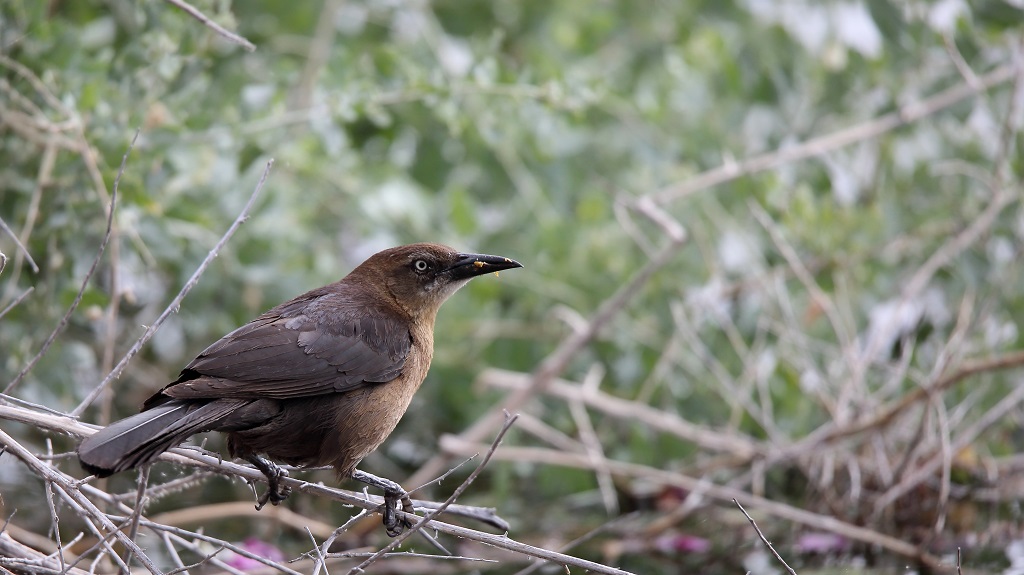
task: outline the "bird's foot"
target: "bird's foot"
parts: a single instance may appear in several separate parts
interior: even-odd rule
[[[414,514],[415,509],[408,494],[398,483],[357,469],[352,474],[353,479],[374,487],[378,487],[384,491],[384,503],[381,509],[385,530],[389,536],[395,537],[401,534],[404,530],[413,526],[412,522],[405,517],[399,518],[396,512],[400,500],[404,512],[409,515]]]
[[[396,537],[407,529],[412,527],[413,523],[404,516],[400,520],[397,516],[396,511],[399,502],[401,500],[403,511],[408,514],[412,514],[414,510],[411,500],[404,490],[400,492],[394,492],[386,491],[384,496],[383,523],[387,534],[391,537]]]
[[[275,506],[287,499],[291,492],[291,488],[282,484],[282,480],[290,476],[288,471],[271,461],[267,460],[255,455],[245,456],[244,459],[252,464],[265,475],[268,483],[268,487],[267,491],[257,498],[256,510],[260,510],[269,502]]]

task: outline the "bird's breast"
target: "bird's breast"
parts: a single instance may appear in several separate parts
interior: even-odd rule
[[[334,460],[322,462],[333,465],[342,477],[350,475],[358,462],[376,449],[391,434],[406,411],[428,372],[432,355],[432,347],[423,347],[414,335],[414,342],[400,375],[390,382],[365,386],[359,389],[330,397],[329,401],[335,402],[335,424],[329,434],[324,437],[321,454]]]

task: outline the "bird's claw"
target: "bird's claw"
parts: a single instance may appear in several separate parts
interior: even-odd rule
[[[287,470],[270,461],[255,456],[246,459],[264,474],[268,483],[268,487],[267,491],[257,498],[256,510],[261,510],[268,502],[276,506],[288,498],[291,492],[291,487],[282,484],[282,480],[290,476]]]
[[[389,536],[394,537],[401,534],[407,528],[411,528],[414,524],[406,517],[415,515],[414,506],[407,492],[397,482],[356,469],[352,473],[352,478],[365,484],[380,488],[384,491],[384,503],[380,509],[383,517],[383,524]],[[396,511],[400,500],[402,504],[402,509],[407,515],[399,520]]]
[[[383,524],[387,533],[390,537],[396,537],[407,529],[412,527],[413,523],[406,517],[399,518],[396,512],[399,501],[401,501],[404,512],[408,514],[414,513],[414,508],[408,494],[404,492],[386,492],[384,497],[385,501],[382,507]]]

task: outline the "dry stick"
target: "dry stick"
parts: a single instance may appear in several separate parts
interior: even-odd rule
[[[71,316],[80,303],[91,278],[95,272],[111,236],[118,188],[120,180],[126,167],[127,161],[139,134],[137,129],[127,150],[123,156],[120,167],[114,180],[109,207],[105,234],[98,248],[97,253],[70,307],[46,340],[39,351],[7,386],[3,390],[3,394],[8,394],[33,368],[44,355],[52,344],[68,323]]]
[[[54,502],[53,493],[53,486],[51,481],[45,481],[45,491],[48,510],[51,516],[52,527],[54,539],[57,547],[55,553],[61,565],[61,569],[64,570],[67,568],[64,555],[64,546],[61,538],[59,526],[59,520]]]
[[[188,567],[183,562],[177,550],[171,541],[168,533],[164,532],[160,534],[161,540],[164,544],[164,548],[166,549],[168,554],[177,567],[178,568],[168,573],[168,574],[176,572],[187,572]]]
[[[310,530],[306,528],[306,532],[313,544],[313,550],[315,551],[316,557],[314,561],[316,571],[317,573],[322,565],[324,572],[328,575],[330,575],[326,564],[326,560],[324,552],[317,543],[316,538]],[[312,556],[312,553],[308,554]]]
[[[49,465],[45,464],[8,434],[0,428],[0,442],[6,450],[22,461],[37,476],[59,488],[70,500],[80,507],[89,517],[82,517],[88,521],[90,517],[96,520],[122,544],[131,549],[139,558],[145,567],[155,574],[159,575],[160,571],[148,556],[114,524],[87,498],[80,492],[73,480]]]
[[[29,573],[34,571],[41,573],[65,573],[69,575],[89,575],[88,571],[75,568],[69,568],[59,562],[55,557],[46,555],[34,549],[19,542],[6,533],[0,533],[0,558],[7,558],[6,564],[15,567],[13,558],[22,558],[27,562],[20,565],[19,572]],[[37,569],[30,569],[26,568],[29,560]]]
[[[901,106],[895,111],[866,122],[806,141],[802,143],[748,158],[740,162],[728,162],[716,168],[704,172],[686,181],[666,187],[650,197],[656,202],[662,204],[678,200],[697,192],[741,177],[796,161],[820,155],[862,141],[874,138],[899,127],[917,121],[960,102],[979,93],[1010,81],[1018,73],[1013,64],[998,68],[979,77],[977,85],[960,84],[923,100]]]
[[[15,397],[6,395],[0,393],[0,405],[8,404],[17,405],[27,409],[45,413],[62,418],[66,418],[70,417],[66,413],[38,404]]]
[[[134,541],[138,534],[139,522],[141,518],[143,507],[149,503],[145,497],[145,493],[149,478],[151,466],[145,465],[139,472],[137,478],[137,487],[135,505],[129,517],[129,530],[128,537]],[[126,549],[123,560],[125,564],[130,566],[132,557],[132,553],[130,549]]]
[[[22,243],[20,239],[2,218],[0,218],[0,228],[10,236],[18,249],[23,255],[32,268],[35,273],[39,273],[39,268],[31,256],[27,248]],[[3,260],[6,264],[6,255]]]
[[[434,520],[427,526],[438,532],[479,542],[487,545],[565,565],[574,566],[609,575],[627,575],[627,572],[560,553],[518,542],[503,535],[495,535]],[[161,455],[159,460],[199,467],[248,481],[266,481],[266,477],[255,468],[225,461],[218,457],[183,448],[175,448]],[[87,437],[95,432],[95,426],[89,426],[67,416],[56,416],[18,407],[0,404],[0,418],[25,423],[40,428]],[[293,478],[286,478],[283,483],[297,491],[325,497],[364,509],[375,511],[384,502],[381,496],[365,496],[356,493],[298,480]],[[407,514],[400,510],[396,510],[398,517],[410,520],[419,520],[420,516]],[[416,506],[430,507],[431,503],[415,501]],[[141,525],[148,526],[153,522],[142,520]],[[450,512],[454,505],[448,507],[446,511]]]
[[[735,499],[749,506],[755,506],[772,515],[818,529],[834,532],[859,541],[879,546],[899,555],[915,559],[933,568],[941,565],[939,559],[913,545],[874,530],[845,522],[830,516],[822,515],[777,502],[730,487],[712,484],[678,473],[633,463],[611,460],[603,463],[615,474],[624,477],[646,479],[692,491],[701,490],[712,498],[724,501]],[[507,461],[528,462],[584,469],[593,468],[588,456],[581,454],[572,454],[550,449],[527,447],[507,447],[496,454],[498,459]],[[481,448],[479,444],[468,443],[455,436],[444,436],[442,440],[442,448],[453,454],[469,453]]]
[[[759,528],[754,520],[737,500],[733,499],[733,503],[737,506],[746,517],[757,533],[761,540],[776,558],[787,570],[792,575],[797,575],[796,571],[790,567],[767,539]]]
[[[347,531],[353,525],[369,514],[368,510],[362,509],[355,515],[351,517],[343,524],[335,529],[324,540],[317,551],[319,556],[330,556],[329,550],[338,536]],[[314,568],[311,575],[318,575],[321,568],[321,564],[314,562]],[[326,573],[326,562],[322,566]],[[297,559],[291,561],[291,564],[299,560]]]
[[[411,528],[392,540],[389,544],[349,571],[349,575],[360,573],[387,553],[391,551],[441,513],[460,496],[479,475],[490,460],[500,444],[504,436],[514,423],[518,416],[505,412],[505,422],[483,458],[471,474],[455,490],[449,498],[444,501],[440,507],[426,514]]]
[[[224,28],[212,20],[197,9],[183,0],[165,0],[184,11],[218,34],[232,42],[243,46],[246,50],[251,52],[256,50],[256,46],[243,37]]]
[[[465,441],[480,442],[495,426],[501,423],[504,411],[517,411],[538,393],[544,390],[557,376],[563,372],[570,362],[626,305],[643,287],[654,274],[671,260],[686,237],[672,237],[668,244],[624,285],[601,305],[583,330],[575,331],[563,340],[557,348],[544,359],[533,374],[527,387],[514,393],[460,434]],[[412,484],[421,484],[443,472],[448,456],[444,453],[431,458],[407,481]]]
[[[129,568],[121,559],[110,543],[110,539],[115,536],[115,532],[108,530],[105,535],[103,531],[90,517],[86,517],[90,512],[72,500],[66,491],[60,490],[61,495],[75,513],[81,517],[97,540],[92,546],[82,552],[70,563],[69,567],[76,566],[94,552],[103,549],[106,553],[97,553],[92,562],[90,569],[94,570],[96,566],[107,554],[123,573],[129,573]],[[118,532],[123,527],[119,525]],[[76,486],[81,485],[76,482]]]
[[[119,377],[129,362],[151,338],[162,324],[172,313],[176,313],[182,300],[194,287],[203,273],[219,252],[242,224],[248,219],[249,212],[263,187],[267,179],[274,160],[270,159],[247,203],[232,224],[171,302],[160,315],[148,328],[122,359],[97,387],[92,390],[88,395],[69,415],[78,417],[103,391],[115,378]]]

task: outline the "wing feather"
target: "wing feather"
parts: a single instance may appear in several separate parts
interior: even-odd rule
[[[179,378],[147,401],[146,408],[158,405],[169,397],[183,399],[216,398],[296,398],[348,391],[367,385],[390,381],[400,374],[412,345],[412,338],[406,321],[395,313],[369,306],[338,283],[309,293],[274,309],[225,336],[207,348],[183,370]]]

